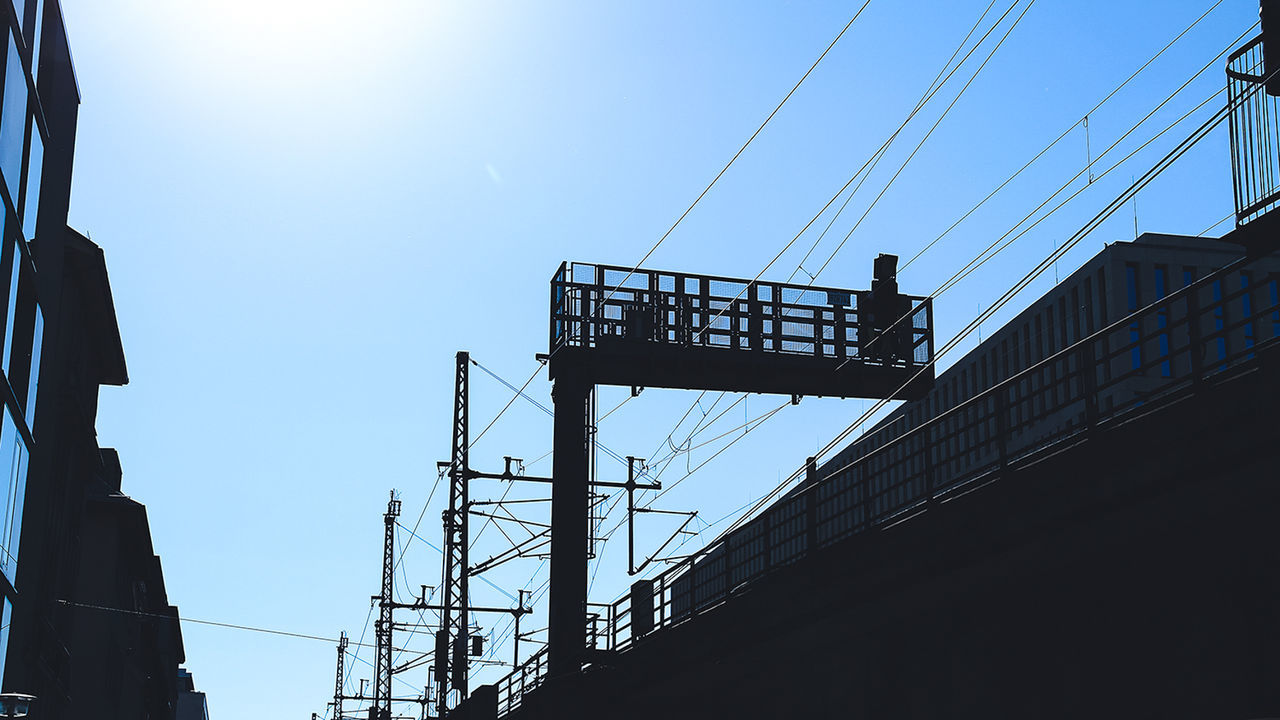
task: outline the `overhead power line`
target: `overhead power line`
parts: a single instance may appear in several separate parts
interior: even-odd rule
[[[287,637],[332,643],[338,643],[338,638],[328,637],[310,634],[224,622],[173,616],[164,614],[141,611],[59,599],[56,602],[62,605],[141,617],[172,621],[178,623],[190,623]],[[357,647],[374,647],[374,645],[360,642],[349,643]]]
[[[1009,177],[938,236],[927,244],[903,264],[899,271],[903,271],[948,234],[1040,159],[1050,150],[1069,135],[1091,115],[1100,109],[1133,80],[1137,77],[1216,9],[1225,0],[1218,0],[1214,4],[1164,46],[1091,108]]]
[[[941,88],[961,65],[957,65],[950,73],[946,72],[951,63],[963,48],[994,4],[994,0],[980,16],[953,53],[948,61],[939,71],[937,75],[916,106],[894,133],[890,136],[855,175],[856,177],[883,153],[916,114]],[[904,270],[946,236],[1025,171],[1043,157],[1048,151],[1071,133],[1082,121],[1077,120],[1018,170],[957,220],[936,238],[928,243],[905,263],[900,270]],[[1185,28],[1171,39],[1158,51],[1092,107],[1080,117],[1087,117],[1102,108],[1123,89],[1198,25],[1210,14],[1222,4],[1223,0],[1217,0],[1206,10]],[[859,182],[811,248],[792,273],[791,277],[802,270],[803,265],[856,193],[863,183]],[[702,392],[669,434],[667,439],[668,443],[675,431],[684,421],[706,393]],[[700,432],[696,426],[681,447],[685,446],[691,438]],[[660,458],[652,462],[657,468],[667,458]],[[965,57],[966,60],[978,46],[976,44]],[[1225,221],[1220,221],[1204,231],[1206,232]],[[945,72],[947,78],[938,84],[938,78],[942,78]],[[816,275],[810,275],[811,281],[816,280]],[[1096,160],[1091,157],[1090,168]],[[864,181],[869,175],[869,169],[867,174],[862,176]],[[719,397],[723,397],[726,393],[722,392]]]
[[[945,353],[966,337],[982,322],[989,317],[1011,299],[1013,294],[1020,291],[1025,286],[1024,282],[1016,286],[1012,294],[1008,294],[995,304],[990,307],[975,320],[970,327],[954,338],[940,352],[936,354],[934,359],[930,364],[936,363]],[[803,468],[793,473],[776,488],[772,492],[768,493],[755,503],[753,508],[743,515],[728,529],[714,540],[713,543],[724,537],[724,535],[736,528],[746,518],[751,516],[780,491],[796,479],[801,476]],[[866,412],[834,439],[825,446],[818,454],[819,456],[828,452],[836,445],[843,441],[853,430],[862,425],[877,412],[886,405],[888,401],[882,400],[876,403],[871,409]],[[1205,105],[1210,100],[1222,91],[1219,91],[1176,120],[1152,138],[1144,143],[1138,148],[1130,153],[1124,158],[1106,170],[1102,175],[1105,175],[1129,160],[1139,151],[1143,149],[1156,139],[1163,135]],[[978,255],[976,258],[954,275],[935,292],[935,295],[939,295],[971,272],[977,268],[973,267],[975,261],[979,266],[995,255],[986,255],[991,248],[989,247]],[[1122,140],[1134,131],[1139,126],[1146,122],[1157,110],[1188,86],[1191,81],[1189,80],[1161,103],[1157,107],[1136,123],[1134,127],[1121,138]],[[1083,191],[1083,187],[1081,190],[1069,197],[1053,209],[1047,214],[1025,229],[1016,236],[1002,245],[1001,249],[1024,234],[1059,209],[1067,202]],[[1083,235],[1073,238],[1073,239],[1056,250],[1054,255],[1051,256],[1050,264],[1055,261],[1071,246],[1083,239]],[[1154,179],[1155,175],[1150,176],[1144,175],[1142,180],[1137,182],[1131,188],[1132,192],[1136,192],[1147,184]],[[1225,118],[1225,114],[1221,115],[1215,115],[1216,121],[1212,118],[1206,125],[1212,123],[1214,127]],[[1116,146],[1120,142],[1119,140],[1100,155],[1092,161],[1095,162]],[[1180,145],[1174,152],[1179,156],[1187,150],[1190,146],[1184,148]],[[1043,203],[1038,207],[1043,207],[1047,202],[1061,192],[1061,189],[1051,195],[1049,199]],[[1038,266],[1037,271],[1033,270],[1034,275],[1032,279],[1043,272],[1043,267]],[[1064,188],[1080,176],[1083,170],[1065,184]],[[1116,211],[1114,206],[1107,206],[1110,208],[1106,216],[1108,217]],[[1025,218],[1014,226],[1014,231],[1031,216],[1028,214],[1028,218]],[[1204,136],[1202,133],[1199,138],[1191,142],[1192,146]],[[1121,204],[1127,200],[1128,192],[1122,197]],[[1204,68],[1191,78],[1193,78],[1204,72]],[[1209,65],[1221,57],[1220,53]],[[1094,229],[1090,226],[1086,235]],[[1009,233],[1006,233],[1001,239],[1008,237]],[[1155,174],[1157,175],[1164,170],[1163,168]],[[1100,223],[1105,217],[1096,220]],[[728,448],[722,448],[717,454]],[[735,439],[730,444],[737,441],[740,437]],[[1242,37],[1250,31],[1246,31],[1241,37]],[[1208,131],[1202,126],[1201,130]],[[706,464],[704,461],[699,467]],[[1033,210],[1032,215],[1037,211]],[[1193,137],[1197,134],[1193,132]],[[1166,155],[1166,160],[1170,157]],[[997,240],[997,244],[1001,241]]]
[[[1096,215],[1066,241],[1006,291],[998,300],[981,313],[946,344],[920,372],[932,367],[940,357],[957,345],[1069,250],[1090,234],[1104,221],[1127,203],[1130,198],[1170,167],[1175,161],[1197,144],[1228,117],[1233,107],[1229,104],[1216,112]],[[736,529],[748,518],[770,501],[790,483],[803,476],[803,466],[792,474],[717,537],[711,544],[717,542]],[[852,428],[864,422],[870,413],[876,412],[886,401],[879,401],[876,405],[820,451],[819,455],[825,454],[846,437]],[[847,465],[816,479],[810,484],[802,487],[801,492],[847,469]],[[1240,98],[1241,103],[1257,91],[1256,87],[1251,93]]]
[[[903,130],[918,113],[950,80],[955,74],[968,60],[1013,10],[1018,4],[1019,0],[1015,0],[982,36],[957,64],[952,68],[952,63],[968,43],[969,40],[978,29],[987,15],[995,4],[995,0],[991,2],[979,17],[929,84],[921,98],[898,127],[863,164],[837,192],[790,241],[786,243],[777,254],[743,290],[743,292],[753,284],[807,231],[858,178],[862,178],[854,189],[818,239],[818,243],[833,223],[861,186],[863,181],[869,176],[871,170]],[[659,468],[658,477],[669,467],[671,461],[680,454],[692,448],[686,447],[695,435],[699,433],[702,422],[706,419],[706,415],[697,423],[684,442],[678,447],[672,443],[672,437],[680,426],[707,393],[702,391],[667,436],[663,444],[672,444],[672,450],[669,454],[653,461],[653,466]],[[933,131],[964,93],[1004,41],[1018,24],[1029,9],[1034,4],[1035,0],[1031,0],[1009,29],[992,50],[963,88],[959,92],[950,105],[928,133]],[[785,404],[762,416],[762,420],[767,420],[784,407]],[[810,254],[807,253],[804,259],[800,261],[792,275],[793,278],[796,271],[801,271],[803,264]],[[616,499],[604,514],[606,518],[616,507],[618,502]],[[726,393],[721,391],[712,407],[723,398]],[[817,274],[812,274],[808,285],[812,285],[816,280]],[[745,398],[744,394],[730,407],[735,406]],[[677,484],[687,478],[693,472],[690,472],[675,483]],[[835,253],[822,265],[824,269]],[[702,462],[698,467],[704,466],[707,462]],[[920,150],[920,145],[916,145],[916,151]],[[889,182],[891,185],[896,174]],[[724,449],[712,456],[720,454]],[[655,496],[650,502],[657,499]],[[753,427],[749,421],[748,426]],[[848,235],[844,238],[847,242]],[[712,422],[719,418],[718,415]],[[925,139],[929,138],[927,133]],[[813,248],[808,252],[812,253]]]
[[[870,3],[872,0],[866,0],[826,48],[758,127],[694,200],[667,230],[632,268],[619,286],[623,285],[675,230],[707,194],[757,137],[846,33]]]
[[[916,116],[941,90],[1003,20],[1016,4],[1010,6],[1004,13],[952,69],[951,64],[964,48],[997,1],[992,0],[972,26],[962,41],[958,44],[950,57],[939,70],[933,80],[904,120],[864,163],[854,177],[862,176],[842,204],[788,277],[788,283],[800,272],[805,272],[812,280],[816,276],[803,269],[804,265],[848,206],[895,141]]]
[[[906,126],[916,115],[946,84],[986,40],[1003,22],[1019,4],[1019,0],[1015,0],[992,25],[956,65],[948,73],[947,70],[973,34],[981,24],[987,13],[982,14],[934,79],[920,100],[898,128],[822,208],[769,262],[737,295],[736,300],[761,278],[764,273],[786,253],[790,248],[861,175],[865,181],[864,171],[869,174],[870,170]],[[1031,0],[1023,8],[1021,12],[988,53],[984,59],[923,138],[887,183],[858,222],[863,220],[902,172],[910,161],[918,152],[929,137],[933,133],[954,107],[1026,15],[1034,4],[1036,0]],[[734,444],[740,436],[687,473],[673,484],[650,500],[644,507],[648,507],[655,501]],[[856,223],[853,227],[827,259],[817,273],[812,274],[807,285],[812,285],[857,228]],[[771,418],[789,403],[785,403],[740,427],[750,429]],[[723,308],[716,317],[723,315]],[[863,183],[859,182],[858,187]]]

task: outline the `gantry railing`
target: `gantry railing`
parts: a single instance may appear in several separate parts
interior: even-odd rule
[[[932,357],[931,302],[925,298],[901,295],[905,321],[894,324],[883,317],[873,320],[862,306],[872,293],[829,288],[582,263],[563,263],[552,280],[550,350],[553,355],[562,348],[597,348],[619,341],[638,341],[674,347],[749,351],[903,367],[924,367]],[[890,334],[872,343],[872,338],[887,330]]]

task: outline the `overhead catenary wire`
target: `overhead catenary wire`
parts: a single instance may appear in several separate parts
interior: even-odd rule
[[[1223,0],[1217,0],[1214,4],[1191,23],[1092,107],[1035,155],[939,235],[918,251],[899,268],[899,272],[903,271],[974,213],[1045,155],[1050,150],[1069,135],[1090,116],[1100,109],[1125,87],[1136,78],[1222,4]],[[1092,167],[1092,155],[1088,164]]]
[[[861,178],[842,204],[788,277],[790,283],[797,273],[803,271],[813,280],[816,274],[811,274],[804,270],[804,265],[856,195],[862,186],[896,139],[914,118],[942,88],[986,39],[1012,9],[1012,5],[1005,13],[970,50],[960,62],[948,73],[948,69],[995,5],[996,0],[992,0],[985,9],[935,77],[914,107],[902,122],[867,160],[859,170]]]
[[[544,363],[540,361],[538,366],[525,382],[481,431],[477,436],[469,441],[467,446],[469,450],[490,430],[512,405],[517,397],[521,396],[523,392],[542,370]],[[415,538],[417,532],[444,473],[437,473],[437,478],[410,532]],[[396,561],[396,568],[403,558],[403,554]]]
[[[1202,237],[1206,235],[1211,231],[1222,225],[1235,217],[1236,213],[1232,211],[1224,217],[1206,228],[1197,234],[1197,237]]]
[[[802,230],[789,241],[759,273],[740,290],[734,300],[735,301],[759,280],[768,269],[782,257],[785,253],[854,181],[876,161],[916,114],[946,83],[1013,11],[1019,4],[1020,0],[1015,0],[993,24],[964,57],[950,72],[945,72],[986,15],[985,11],[968,35],[931,83],[929,89],[901,125],[863,165],[805,226]],[[1022,11],[992,48],[937,120],[881,191],[858,222],[862,221],[897,178],[931,135],[955,106],[1003,44],[1017,27],[1036,1],[1032,0],[1023,7]],[[856,229],[858,224],[853,227],[827,259],[817,273],[811,274],[808,285],[812,285]],[[736,442],[736,439],[708,459],[692,469],[675,484],[680,483]],[[783,409],[788,403],[783,404],[759,417],[761,422],[770,418]],[[651,499],[651,503],[669,491],[676,485],[672,485]],[[728,307],[732,306],[733,301],[725,305],[711,322],[722,315]],[[750,426],[754,420],[730,431],[735,433],[737,429]],[[938,77],[943,77],[941,83],[938,82]],[[710,322],[699,333],[703,332]]]
[[[831,206],[857,178],[862,177],[863,182],[869,175],[870,171],[877,163],[887,149],[915,116],[936,94],[964,64],[1004,20],[1018,4],[1018,0],[1009,6],[1001,16],[974,45],[960,62],[949,72],[946,72],[956,57],[964,47],[985,18],[990,9],[994,4],[994,0],[978,19],[970,30],[947,61],[939,71],[920,100],[906,118],[900,125],[880,147],[859,169],[803,228],[787,243],[783,247],[775,257],[757,274],[755,278],[746,284],[735,299],[736,300],[754,284],[758,281],[761,276],[808,230],[819,217],[827,211]],[[925,140],[927,140],[929,135],[936,129],[941,122],[976,78],[995,53],[1020,22],[1036,0],[1032,0],[1024,8],[1022,12],[1010,27],[1005,34],[987,56],[974,74],[960,91],[942,115],[926,135]],[[876,201],[880,198],[905,167],[906,163],[918,152],[924,141],[923,139],[903,165],[881,192]],[[811,285],[815,282],[817,277],[827,265],[840,248],[838,247],[827,260],[823,265],[822,269],[817,273],[810,275],[810,280],[808,284]],[[676,425],[677,429],[684,420],[700,400],[700,398],[706,394],[703,392],[698,397],[682,419]],[[850,200],[862,185],[861,180],[850,194],[849,198]],[[780,407],[766,414],[766,419],[783,408]],[[803,264],[808,257],[807,253],[805,257],[797,266],[797,270],[801,269]],[[689,449],[680,449],[678,448],[673,450],[672,456]],[[710,321],[713,322],[723,314],[724,308]],[[669,463],[660,467],[659,474],[669,466]],[[839,246],[843,247],[844,242],[848,240],[849,235],[846,236]],[[734,405],[746,398],[744,393]],[[699,426],[695,425],[694,431],[691,432],[691,435],[697,432]],[[848,204],[849,200],[846,200],[845,204],[841,207],[840,212]],[[716,402],[727,393],[721,392]],[[660,465],[664,460],[655,461],[655,465]],[[840,216],[838,211],[832,221],[833,224],[836,217]],[[666,441],[670,442],[670,433]],[[733,305],[731,301],[726,307]],[[699,331],[700,335],[705,328]],[[872,207],[876,204],[873,200]],[[831,224],[832,223],[828,223],[828,230]],[[870,213],[870,207],[866,212]],[[826,231],[825,229],[822,234],[825,235]],[[677,483],[681,481],[686,478],[682,478]],[[819,242],[822,236],[820,234]],[[864,213],[863,218],[867,215]]]
[[[755,507],[744,515],[740,516],[739,521],[734,523],[735,524],[719,536],[711,544],[719,541],[726,534],[736,528],[742,520],[753,515],[761,507],[779,492],[793,481],[803,472],[803,468],[795,472],[779,485],[780,486],[767,494],[758,501],[754,503]],[[836,444],[843,441],[852,430],[860,426],[866,422],[888,402],[887,400],[881,400],[874,405],[870,410],[866,412],[853,423],[839,436],[831,442],[818,453],[820,455],[830,451]],[[1207,102],[1218,95],[1221,91],[1216,92],[1203,102],[1198,105],[1191,111],[1185,114],[1173,123],[1167,127],[1150,140],[1149,140],[1137,149],[1132,152],[1119,162],[1109,168],[1103,173],[1104,175],[1117,167],[1129,159],[1140,150],[1147,146],[1157,138],[1161,136],[1173,127],[1179,124],[1188,117],[1192,113],[1204,106]],[[984,319],[988,318],[1006,302],[1007,302],[1009,298],[1003,298],[1002,301],[988,308],[986,312],[982,313],[978,319],[973,322],[973,327],[977,327]],[[1071,246],[1075,244],[1075,242],[1079,242],[1079,238],[1072,242],[1066,243],[1055,251],[1055,253],[1053,257],[1054,261],[1064,253]],[[941,357],[945,352],[955,345],[962,337],[958,336],[941,352],[936,355],[933,361],[936,363],[937,359]],[[961,270],[957,275],[953,276],[953,279],[959,276],[963,277],[972,271],[971,263]],[[1155,111],[1154,110],[1136,124],[1134,128],[1144,123]],[[1170,98],[1178,94],[1188,85],[1190,80],[1172,94]],[[1134,192],[1141,188],[1136,186],[1140,184],[1143,186],[1150,181],[1149,179],[1144,182],[1135,182],[1135,187]],[[1055,208],[1048,214],[1037,221],[1037,224],[1062,206],[1060,203],[1059,206]],[[979,264],[988,260],[994,255],[985,257],[985,260],[981,260]],[[979,260],[987,253],[985,251],[979,254]],[[969,329],[962,335],[967,336],[973,329]],[[1013,227],[1015,229],[1023,223],[1025,220],[1020,222]],[[1217,116],[1217,122],[1220,122],[1224,116]],[[1166,99],[1157,109],[1167,103],[1169,99]],[[1032,228],[1028,227],[1023,233],[1019,233],[1018,238],[1028,230]],[[1059,193],[1054,193],[1049,199],[1057,195]],[[1099,159],[1106,154],[1105,152],[1099,156]],[[1202,69],[1197,75],[1201,74],[1204,70]],[[1114,208],[1110,212],[1114,214],[1115,210]],[[1003,247],[1007,247],[1008,243],[1007,241]],[[1131,129],[1130,133],[1126,133],[1125,137],[1133,131]],[[945,287],[941,290],[945,293]],[[1074,177],[1068,184],[1074,180]],[[1220,53],[1218,57],[1222,57]],[[1021,290],[1020,286],[1017,290]],[[1221,224],[1221,221],[1216,224]],[[1116,145],[1114,143],[1112,147]],[[1108,148],[1109,151],[1112,148]],[[1098,160],[1096,158],[1094,162]],[[1043,207],[1043,203],[1042,205],[1039,207]],[[1012,240],[1008,241],[1012,243]],[[1043,272],[1042,268],[1040,272]],[[950,284],[954,286],[954,283]],[[948,288],[951,285],[947,285]],[[1209,64],[1211,65],[1213,61]],[[1247,30],[1245,34],[1247,34]],[[1116,144],[1118,144],[1118,140]]]
[[[243,624],[192,618],[102,605],[59,599],[56,603],[66,606],[169,621],[177,623],[189,623],[264,634],[336,644],[339,639],[325,636]],[[361,642],[348,643],[356,647],[375,647],[375,645]]]
[[[620,284],[624,284],[653,254],[688,216],[758,136],[847,32],[872,0],[865,0],[837,35],[777,105],[703,190],[668,229],[650,248],[632,268]]]
[[[1076,121],[1043,149],[1028,161],[1017,171],[1003,182],[982,200],[957,220],[946,230],[920,250],[902,266],[901,271],[905,269],[934,245],[958,226],[1047,153],[1054,146],[1071,133],[1081,121]],[[1210,14],[1222,4],[1222,0],[1217,0],[1185,28],[1171,39],[1158,51],[1135,70],[1123,81],[1114,88],[1083,115],[1085,117],[1098,111],[1159,58],[1198,25]],[[964,61],[957,65],[941,84],[936,81],[942,76],[968,40],[980,25],[983,19],[994,4],[993,0],[953,53],[948,61],[939,72],[933,82],[912,111],[899,127],[879,149],[873,158],[882,153],[907,124],[923,106],[932,97],[960,66]],[[849,197],[829,223],[811,249],[800,262],[792,273],[791,277],[801,270],[803,265],[844,208],[856,193],[856,187],[854,193],[850,193]],[[703,391],[697,398],[686,413],[676,424],[676,429],[682,424],[696,405],[706,393]],[[811,283],[816,280],[816,277],[820,272],[810,275]],[[652,463],[656,466],[662,463],[664,459],[658,459]],[[980,40],[969,53],[971,55],[981,42]],[[668,434],[667,440],[670,441],[674,431]],[[1093,163],[1093,158],[1091,158],[1090,169]],[[830,262],[830,256],[824,266]],[[726,393],[722,392],[720,398]],[[867,168],[865,162],[863,168]],[[861,187],[860,181],[857,187]],[[862,172],[860,168],[858,175]],[[863,180],[868,176],[864,175]]]
[[[1000,47],[1004,43],[1034,4],[1036,0],[1031,0],[990,53],[933,125],[908,156],[867,208],[813,276],[811,282],[816,280],[829,265],[845,244],[882,198],[946,117]]]
[[[781,250],[758,272],[754,278],[746,283],[742,287],[732,300],[725,304],[709,322],[695,334],[695,338],[700,336],[718,319],[741,298],[744,293],[757,284],[759,280],[794,244],[836,201],[843,193],[857,178],[860,174],[861,170],[858,171],[822,207],[791,240],[784,244]],[[1014,23],[1009,32],[1016,26],[1034,4],[1036,0],[1031,0],[1025,7],[1022,13]],[[993,27],[997,27],[1000,22],[1016,7],[1021,0],[1016,0],[1001,18],[997,22]],[[984,66],[999,48],[1004,39],[1003,37],[1000,42],[996,46],[983,64]],[[977,73],[969,80],[970,84],[976,77]],[[815,279],[820,272],[813,275]],[[1009,37],[1006,33],[1005,38]],[[810,284],[814,281],[811,279]]]
[[[1120,208],[1136,193],[1156,178],[1228,116],[1233,106],[1229,104],[1215,113],[1118,196],[1074,234],[1003,294],[1001,298],[981,313],[954,337],[920,372],[932,366],[947,351],[954,347],[1056,261]],[[752,509],[742,516],[707,546],[714,545],[738,527],[804,472],[803,466],[772,491],[754,504]],[[844,466],[824,475],[809,485],[799,488],[802,492],[812,485],[830,478],[848,467]],[[846,429],[839,439],[828,444],[820,454],[824,454],[845,437],[850,430]],[[849,427],[855,427],[865,420],[866,414]],[[1247,94],[1241,98],[1241,102],[1252,94]],[[882,400],[873,411],[882,405]],[[1256,87],[1251,93],[1257,93]]]
[[[931,295],[935,296],[965,277],[970,266],[975,264],[980,265],[985,262],[984,256],[1024,223],[1087,172],[1092,172],[1092,168],[1183,91],[1197,78],[1212,67],[1220,58],[1230,50],[1231,44],[1159,103],[1087,165],[1072,176],[1035,208],[1027,214],[1007,232],[992,243],[960,272],[954,275]],[[1095,178],[1095,182],[1111,172],[1159,137],[1170,130],[1191,114],[1202,107],[1224,90],[1219,89],[1190,111],[1169,125],[1162,131],[1101,173]],[[1053,209],[1055,210],[1087,189],[1093,183],[1087,183]],[[1238,41],[1250,32],[1252,28],[1240,35],[1232,44]],[[1030,227],[1019,233],[1019,237],[1027,231]]]
[[[871,157],[868,158],[858,170],[840,189],[822,208],[789,242],[787,242],[774,258],[739,292],[735,300],[741,297],[742,293],[746,292],[778,259],[782,257],[786,252],[831,206],[844,192],[847,189],[860,177],[864,180],[869,176],[870,168],[874,168],[879,159],[887,149],[916,115],[946,84],[951,78],[967,61],[1005,19],[1018,5],[1021,0],[1015,0],[992,25],[965,55],[952,69],[951,64],[964,48],[968,41],[981,25],[986,16],[995,3],[995,0],[991,1],[986,10],[982,13],[961,42],[956,48],[931,82],[925,92],[912,110],[899,126]],[[1020,22],[1032,5],[1034,5],[1035,0],[1031,0],[1024,8],[1022,12],[987,56],[974,74],[960,91],[929,132],[933,132],[964,93],[977,76],[994,55],[995,53]],[[673,450],[669,456],[655,460],[652,465],[659,468],[659,477],[669,465],[669,459],[674,459],[679,453],[688,451],[683,442],[680,448],[673,445]],[[701,399],[707,393],[703,391],[699,395],[690,406],[690,407],[676,424],[672,432],[668,434],[666,442],[671,444],[671,437],[692,411],[697,406]],[[913,157],[923,144],[923,139],[909,158],[908,156],[907,163]],[[860,180],[858,184],[850,194],[850,200],[858,189],[863,184]],[[821,274],[821,269],[819,273],[811,275],[809,285],[812,285],[816,278],[817,274]],[[698,432],[701,422],[691,431],[690,437]],[[735,406],[740,402],[745,399],[746,395],[744,393],[731,407]],[[604,515],[606,516],[618,505],[616,500],[614,505],[609,508]],[[808,255],[807,253],[805,257],[797,266],[797,270],[801,269],[804,262]],[[723,309],[710,321],[713,322],[723,314]],[[726,393],[722,391],[717,398],[716,403],[723,398]],[[772,417],[774,413],[781,409],[781,407],[766,414],[768,417]],[[831,258],[829,257],[827,261],[823,266],[824,270]],[[889,182],[890,185],[896,179],[896,175]],[[700,335],[705,329],[705,327],[697,333]],[[839,212],[837,212],[835,217],[839,217]],[[927,141],[928,134],[924,137]],[[847,242],[848,235],[844,238]],[[848,205],[848,199],[844,204]],[[825,235],[826,231],[825,229],[822,234]],[[947,68],[951,68],[949,73]],[[834,222],[835,216],[831,221]],[[840,245],[843,246],[844,240]],[[705,421],[705,414],[703,418]]]

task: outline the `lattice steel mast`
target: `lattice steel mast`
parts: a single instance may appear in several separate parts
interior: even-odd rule
[[[342,631],[337,646],[337,659],[335,679],[334,699],[333,703],[334,707],[334,720],[343,720],[343,685],[345,673],[344,667],[346,650],[348,645],[348,639],[345,631]]]
[[[374,598],[379,603],[379,618],[375,622],[376,662],[374,688],[374,717],[380,720],[390,717],[392,670],[393,594],[394,550],[394,533],[396,518],[400,515],[401,504],[392,490],[384,520],[384,544],[381,593]]]
[[[452,449],[448,472],[450,484],[449,507],[443,514],[445,547],[443,628],[437,633],[436,644],[435,677],[437,685],[437,715],[443,717],[447,711],[450,686],[459,691],[459,698],[467,695],[468,665],[467,659],[468,637],[468,511],[469,507],[468,468],[469,425],[468,421],[469,353],[461,351],[456,354],[455,399],[452,422]]]

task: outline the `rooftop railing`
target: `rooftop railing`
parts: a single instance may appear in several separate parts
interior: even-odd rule
[[[1279,84],[1280,80],[1270,79],[1264,65],[1262,37],[1258,37],[1234,52],[1228,59],[1227,72],[1228,102],[1232,109],[1229,125],[1237,226],[1243,226],[1267,213],[1280,202],[1280,99],[1266,92],[1265,84]]]

